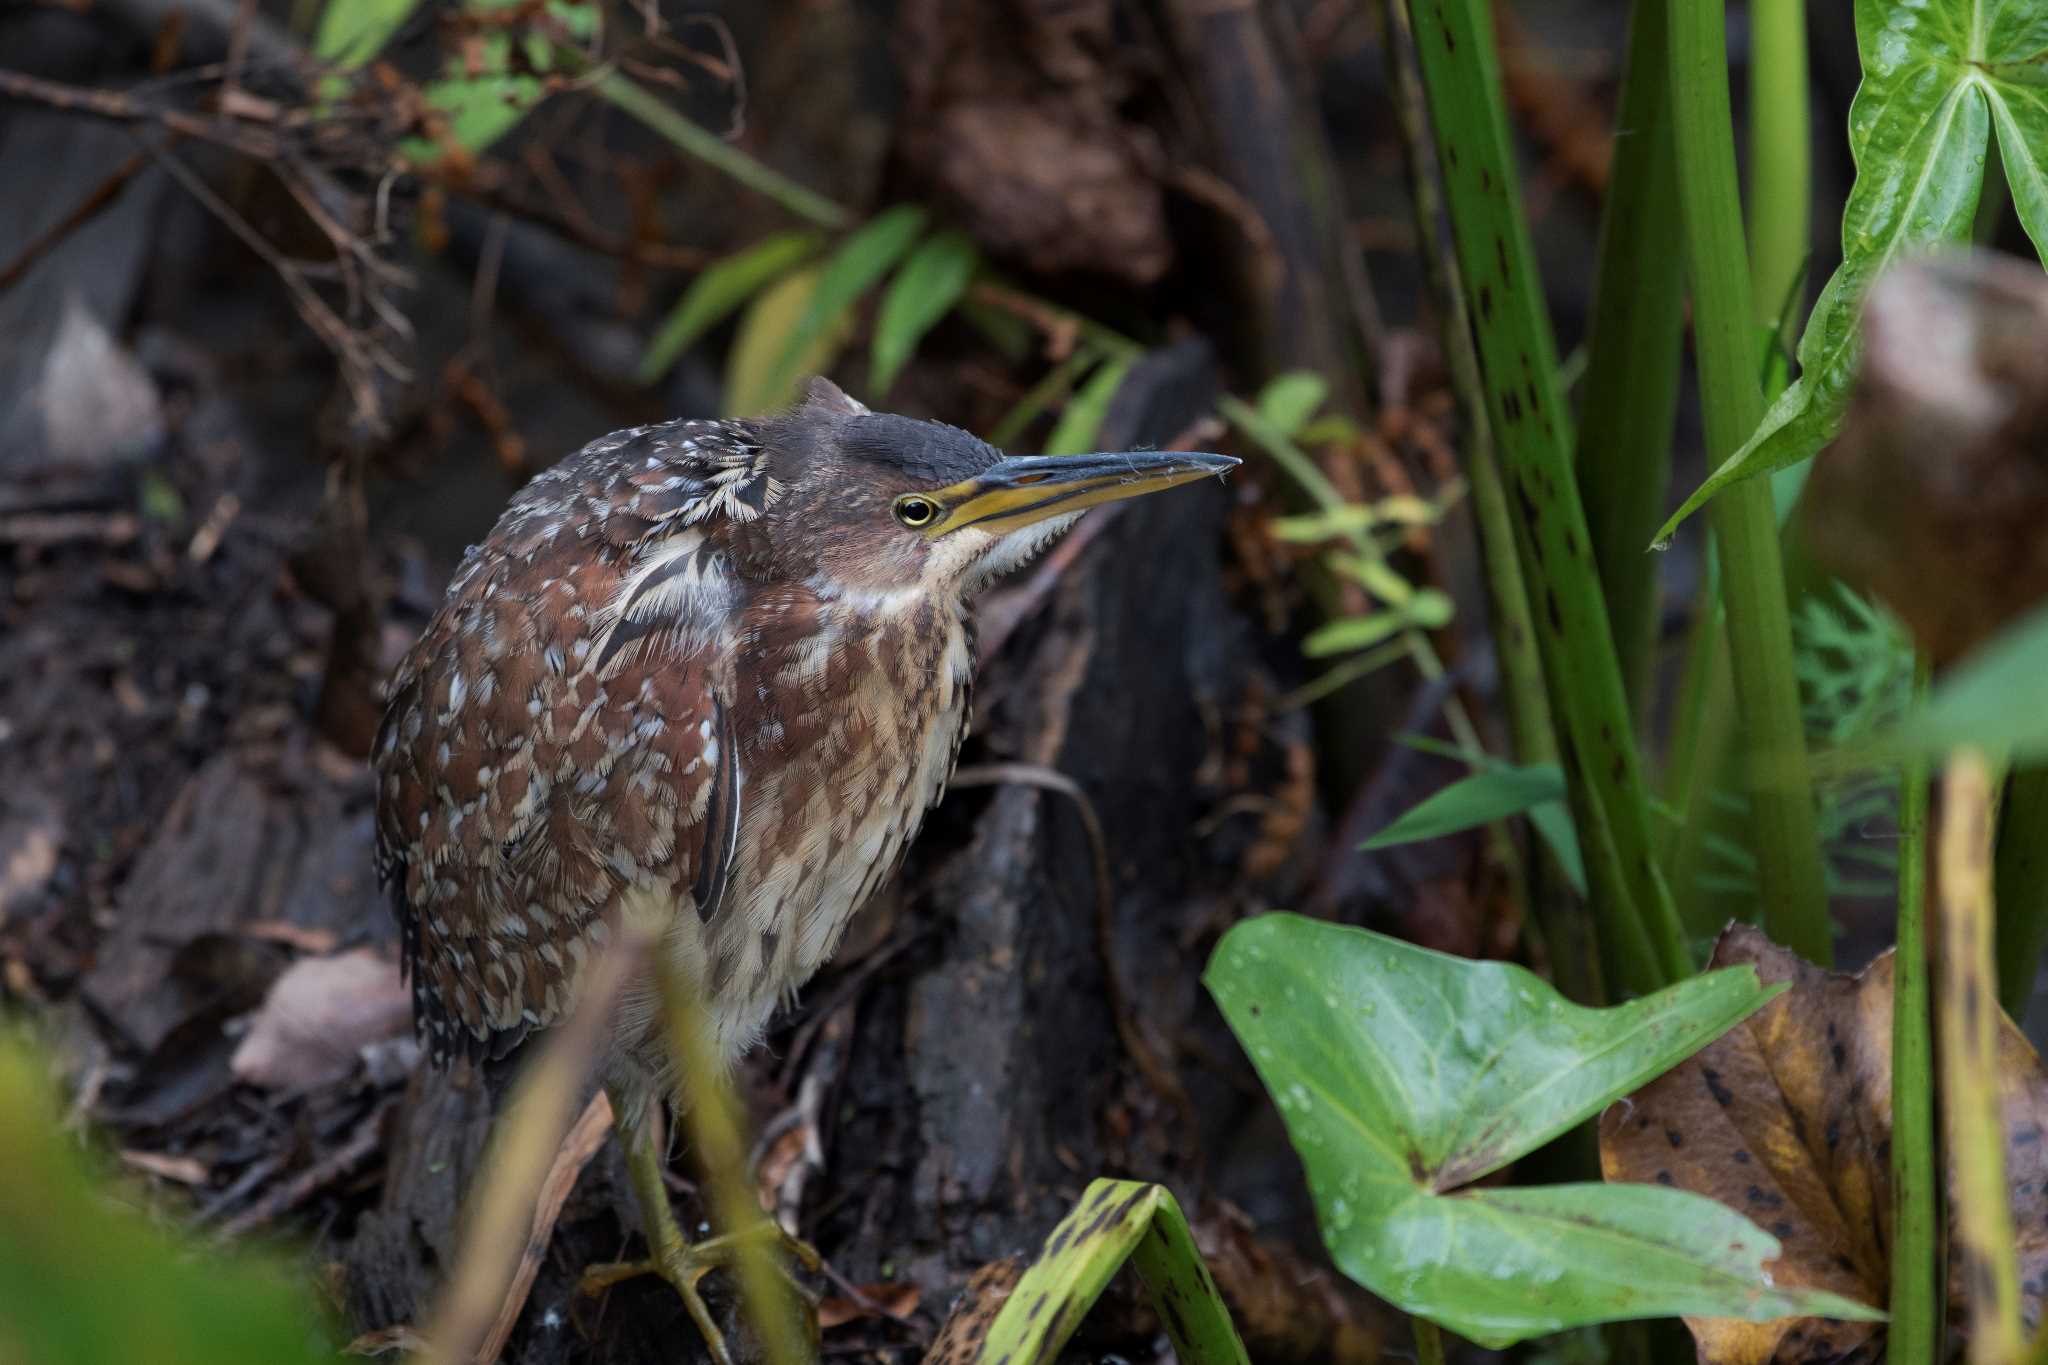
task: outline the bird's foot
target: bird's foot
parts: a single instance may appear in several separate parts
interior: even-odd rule
[[[669,1241],[656,1256],[641,1260],[596,1264],[585,1268],[579,1287],[582,1293],[593,1296],[619,1283],[646,1275],[657,1275],[667,1281],[682,1300],[717,1365],[732,1365],[733,1357],[720,1328],[699,1291],[698,1284],[711,1270],[736,1268],[743,1246],[765,1240],[779,1241],[783,1251],[813,1274],[823,1266],[819,1254],[808,1243],[787,1233],[778,1224],[765,1219],[749,1228],[694,1243]],[[815,1299],[791,1274],[786,1263],[779,1256],[774,1263],[798,1300],[813,1337],[817,1336]]]

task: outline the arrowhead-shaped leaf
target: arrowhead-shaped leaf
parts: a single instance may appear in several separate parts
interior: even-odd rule
[[[1748,969],[1712,973],[1610,1010],[1578,1007],[1520,966],[1447,957],[1369,932],[1289,915],[1270,915],[1238,925],[1222,941],[1204,979],[1278,1105],[1306,1170],[1326,1243],[1340,1268],[1378,1295],[1490,1347],[1586,1323],[1633,1317],[1710,1313],[1733,1318],[1868,1312],[1831,1296],[1775,1293],[1762,1269],[1778,1244],[1738,1214],[1708,1200],[1661,1188],[1563,1187],[1462,1191],[1665,1070],[1757,1009],[1770,995]]]
[[[2043,131],[2048,128],[2048,20],[2035,0],[1858,0],[1856,19],[1863,80],[1850,112],[1850,146],[1859,172],[1842,217],[1843,262],[1825,287],[1806,325],[1798,351],[1802,375],[1767,411],[1755,434],[1701,485],[1657,534],[1659,541],[1724,486],[1810,458],[1839,430],[1855,370],[1857,314],[1865,288],[1878,273],[1905,253],[1967,240],[1981,192],[1991,124],[1996,116],[2016,206],[2038,246],[2048,234],[2048,184],[2042,177]]]

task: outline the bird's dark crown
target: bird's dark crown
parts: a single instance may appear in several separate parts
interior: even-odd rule
[[[973,478],[1002,459],[1002,452],[969,432],[950,425],[867,409],[825,378],[812,379],[801,402],[771,421],[777,446],[813,456],[826,453],[900,476],[904,484],[940,487]]]

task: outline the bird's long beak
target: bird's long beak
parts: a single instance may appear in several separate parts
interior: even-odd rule
[[[1136,451],[1068,456],[1021,456],[1004,458],[974,478],[940,489],[930,495],[946,512],[926,533],[933,539],[972,525],[998,536],[1052,516],[1075,512],[1101,503],[1133,497],[1227,472],[1242,462],[1233,456],[1196,452]]]

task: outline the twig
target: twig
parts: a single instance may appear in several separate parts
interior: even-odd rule
[[[129,183],[147,163],[146,155],[139,152],[132,155],[85,195],[63,216],[25,245],[0,273],[0,292],[4,292],[18,282],[37,261],[114,202]]]
[[[497,1362],[525,1305],[564,1206],[579,1177],[612,1130],[614,1117],[607,1095],[600,1089],[593,1097],[559,1149],[544,1180],[516,1272],[477,1358],[486,1362]]]
[[[346,1141],[293,1179],[272,1189],[265,1197],[222,1225],[221,1236],[232,1241],[300,1206],[325,1189],[349,1175],[381,1147],[384,1116],[396,1102],[395,1098],[378,1106],[356,1126]]]
[[[548,1172],[553,1169],[571,1127],[572,1105],[587,1079],[628,982],[643,972],[655,935],[647,917],[626,916],[601,955],[584,966],[574,1008],[524,1074],[468,1201],[461,1251],[427,1337],[426,1360],[447,1365],[469,1365],[493,1331],[510,1286],[514,1285]]]
[[[125,93],[66,84],[15,71],[0,69],[0,96],[43,105],[64,112],[89,115],[120,122],[154,122],[183,135],[214,142],[262,160],[275,160],[282,150],[273,132],[255,130],[242,121],[204,117],[182,110],[157,106]]]

